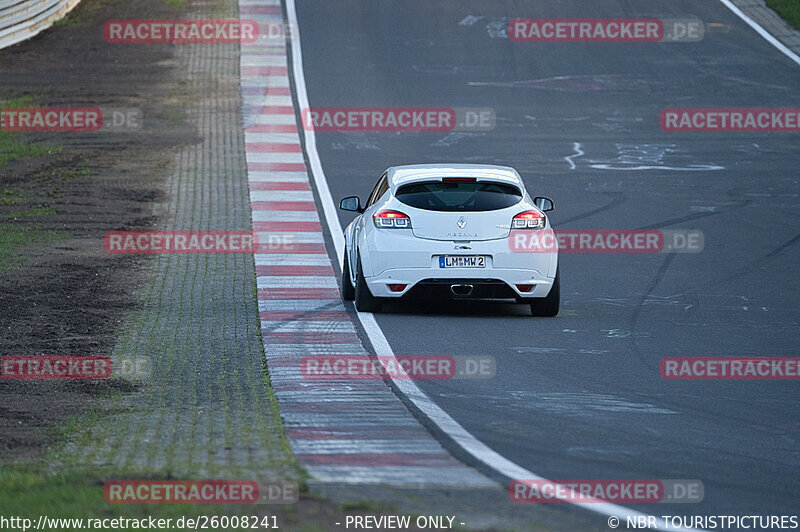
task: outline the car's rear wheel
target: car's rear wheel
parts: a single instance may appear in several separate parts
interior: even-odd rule
[[[345,247],[344,254],[344,258],[342,270],[342,277],[341,281],[342,287],[342,296],[345,301],[353,301],[355,298],[355,289],[351,282],[351,274],[348,257],[349,253]]]
[[[560,271],[557,269],[553,285],[548,295],[544,298],[538,299],[530,303],[531,313],[533,316],[546,317],[554,317],[559,313],[560,305]]]
[[[356,309],[360,312],[379,312],[382,307],[382,303],[379,298],[374,297],[371,293],[365,281],[361,264],[360,255],[357,260],[356,282],[355,291],[355,303]]]

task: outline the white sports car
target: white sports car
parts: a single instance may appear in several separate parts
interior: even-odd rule
[[[510,299],[529,304],[533,316],[556,316],[559,310],[560,294],[557,247],[540,253],[515,252],[509,244],[510,231],[550,231],[550,225],[545,212],[553,209],[553,201],[539,196],[531,200],[517,171],[509,167],[483,165],[441,164],[399,166],[390,168],[381,176],[363,207],[357,195],[341,199],[340,209],[360,213],[345,229],[346,250],[342,268],[342,289],[344,300],[355,300],[356,309],[363,312],[378,312],[385,300],[402,298],[465,299]]]

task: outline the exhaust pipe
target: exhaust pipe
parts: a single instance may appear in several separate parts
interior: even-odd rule
[[[472,284],[454,284],[450,286],[451,293],[456,296],[462,296],[460,297],[469,296],[472,292],[474,288]]]

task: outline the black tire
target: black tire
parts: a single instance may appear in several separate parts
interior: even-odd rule
[[[554,317],[559,313],[560,307],[560,272],[557,268],[557,270],[553,285],[549,293],[545,298],[541,298],[530,303],[531,313],[533,316],[544,317]]]
[[[345,248],[344,258],[342,270],[342,296],[345,301],[353,301],[355,298],[355,289],[352,284],[350,278],[351,273],[350,270],[348,256],[348,250]]]
[[[357,260],[356,282],[355,291],[355,303],[356,309],[360,312],[379,312],[382,307],[382,303],[379,298],[374,297],[371,293],[364,279],[360,258],[360,255]]]

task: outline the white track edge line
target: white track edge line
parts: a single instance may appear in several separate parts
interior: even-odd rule
[[[487,446],[470,433],[418,388],[412,380],[392,379],[395,384],[410,401],[466,452],[501,475],[510,479],[546,480],[512,462]],[[306,153],[312,170],[312,175],[320,197],[325,219],[329,229],[339,263],[343,261],[344,235],[338,219],[334,201],[323,172],[313,129],[304,128]],[[296,28],[291,41],[293,75],[298,103],[301,111],[310,107],[308,99],[303,67],[299,27],[294,0],[285,0],[290,27]],[[377,354],[394,358],[393,351],[372,313],[356,312]],[[609,503],[579,503],[567,501],[572,504],[605,516],[622,518],[651,517],[647,514]],[[658,530],[684,532],[690,532],[697,529],[669,527],[661,518],[656,517]]]
[[[797,64],[800,65],[800,57],[796,54],[760,25],[748,16],[738,7],[729,0],[720,0],[724,5],[745,22],[767,41]]]

